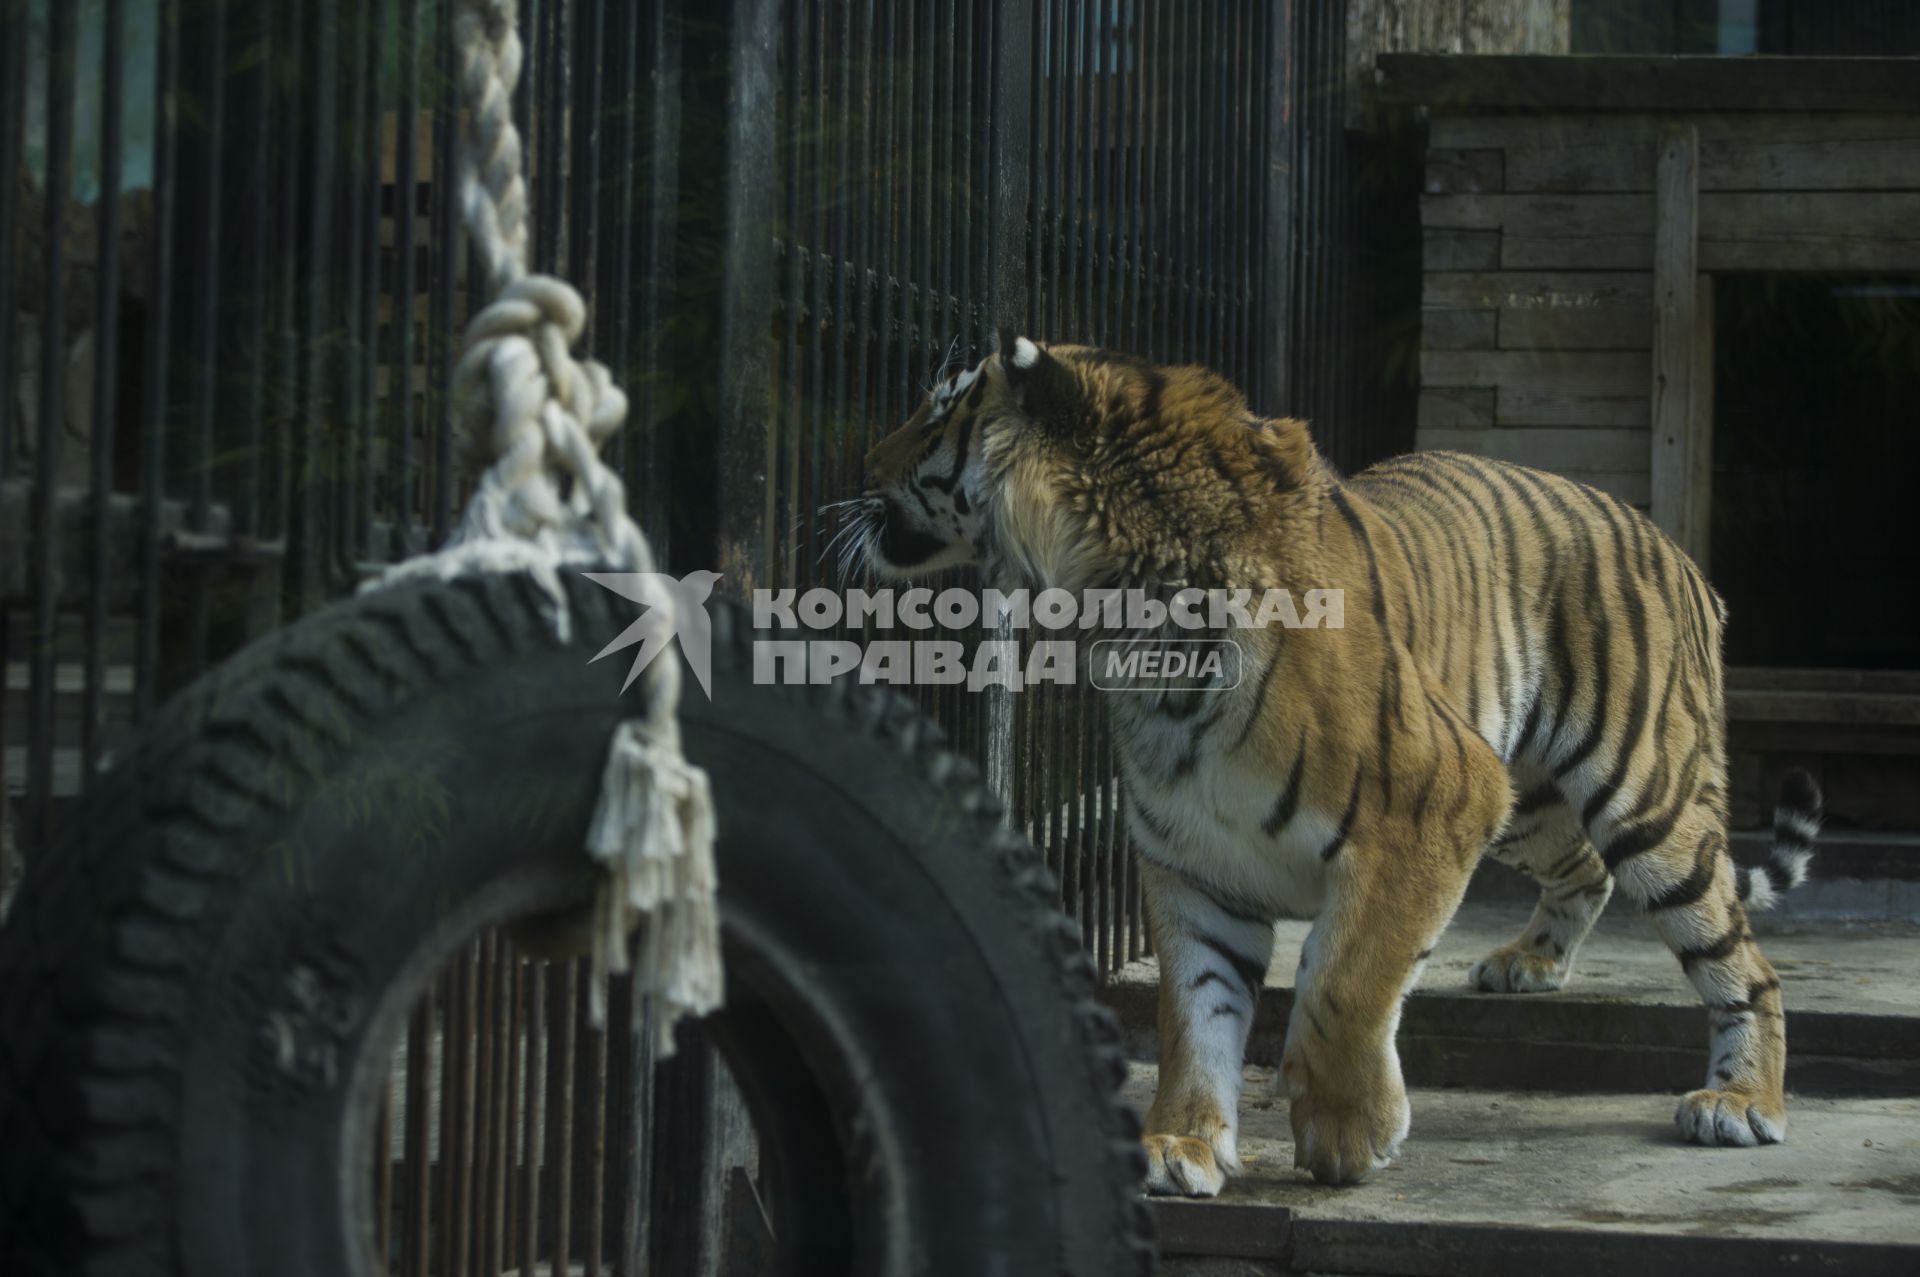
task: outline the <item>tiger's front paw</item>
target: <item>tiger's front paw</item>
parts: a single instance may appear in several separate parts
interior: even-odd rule
[[[1569,975],[1569,964],[1548,954],[1516,945],[1506,945],[1492,952],[1472,966],[1468,974],[1468,985],[1479,991],[1497,993],[1547,992],[1563,988]]]
[[[1704,1089],[1691,1092],[1682,1098],[1675,1115],[1676,1123],[1688,1140],[1704,1145],[1750,1147],[1784,1140],[1786,1123],[1783,1102],[1777,1099],[1769,1101],[1757,1096],[1740,1092]]]
[[[1278,1085],[1289,1098],[1295,1167],[1308,1170],[1317,1182],[1333,1185],[1356,1184],[1391,1161],[1410,1128],[1411,1112],[1392,1046],[1387,1046],[1384,1060],[1342,1068],[1325,1056],[1316,1059],[1290,1042],[1284,1057]]]
[[[1148,1172],[1144,1187],[1152,1194],[1208,1197],[1217,1196],[1225,1185],[1226,1175],[1208,1142],[1194,1136],[1148,1135],[1143,1139],[1148,1161]]]

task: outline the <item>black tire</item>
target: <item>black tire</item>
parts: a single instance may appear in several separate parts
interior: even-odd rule
[[[410,1006],[432,972],[486,925],[583,900],[595,880],[580,851],[609,733],[637,701],[618,697],[625,662],[586,659],[632,619],[632,605],[572,578],[573,641],[559,644],[527,579],[501,576],[399,588],[340,604],[260,643],[185,694],[113,769],[83,831],[33,864],[0,938],[0,1273],[328,1277],[371,1271],[365,1177],[375,1094]],[[687,752],[711,773],[716,799],[730,1007],[706,1025],[748,1098],[768,1152],[790,1271],[1130,1274],[1151,1269],[1148,1215],[1138,1197],[1137,1122],[1116,1098],[1125,1060],[1071,926],[1054,911],[1052,881],[1025,841],[1002,830],[995,800],[904,701],[868,688],[753,686],[748,631],[735,608],[714,606],[714,701],[689,682],[682,723]]]

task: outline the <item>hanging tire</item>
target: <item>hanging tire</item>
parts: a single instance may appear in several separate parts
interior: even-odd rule
[[[0,936],[0,1270],[16,1277],[104,1273],[206,1277],[372,1274],[373,1110],[406,1015],[434,972],[484,927],[584,901],[596,880],[580,849],[611,730],[638,702],[618,696],[625,662],[587,660],[632,619],[631,605],[572,577],[573,641],[558,643],[529,580],[500,576],[397,588],[340,604],[256,645],[186,693],[114,766],[78,835],[36,859]],[[1152,1266],[1134,1117],[1116,1099],[1125,1061],[1070,925],[1053,910],[1051,879],[1023,839],[1002,830],[995,800],[904,701],[871,688],[754,686],[745,618],[715,604],[712,702],[689,679],[682,717],[686,753],[709,772],[715,793],[729,1008],[705,1024],[754,1112],[785,1271],[1131,1274]]]

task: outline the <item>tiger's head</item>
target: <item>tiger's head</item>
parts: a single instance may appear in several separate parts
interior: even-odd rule
[[[1079,590],[1152,580],[1202,582],[1246,576],[1251,534],[1268,527],[1322,466],[1300,421],[1257,419],[1232,384],[1203,367],[1161,367],[1131,355],[1002,335],[999,351],[934,388],[908,421],[878,443],[866,457],[868,482],[852,544],[884,579],[901,579],[964,564],[981,564],[993,582]]]

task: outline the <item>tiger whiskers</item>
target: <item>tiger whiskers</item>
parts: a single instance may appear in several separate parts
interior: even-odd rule
[[[834,564],[833,578],[841,583],[847,582],[859,564],[865,561],[880,532],[883,503],[878,497],[862,496],[824,505],[818,509],[824,523],[829,516],[838,514],[839,525],[824,542],[815,562],[816,569],[831,558]]]

